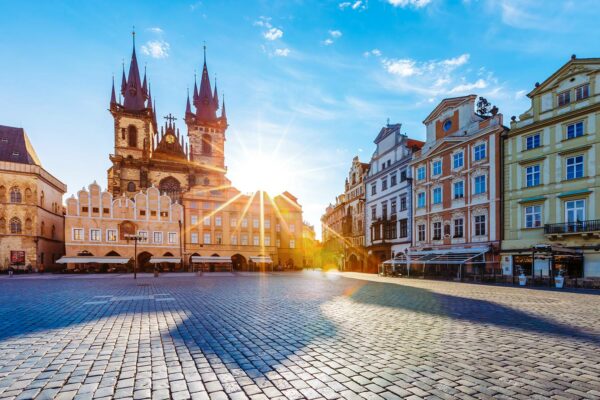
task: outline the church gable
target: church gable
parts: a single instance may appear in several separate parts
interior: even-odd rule
[[[187,154],[184,148],[184,143],[183,136],[180,136],[179,129],[175,127],[174,118],[170,113],[166,118],[167,120],[164,127],[161,127],[160,135],[157,133],[157,144],[154,150],[152,158],[162,158],[187,160]]]

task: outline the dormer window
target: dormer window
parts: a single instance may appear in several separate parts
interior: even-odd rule
[[[582,100],[589,97],[589,84],[585,84],[585,85],[580,86],[575,89],[576,96],[576,100]]]
[[[452,127],[452,121],[449,119],[443,123],[443,129],[445,132],[449,131]]]
[[[570,104],[570,91],[565,91],[558,94],[558,105],[559,107],[564,106]]]

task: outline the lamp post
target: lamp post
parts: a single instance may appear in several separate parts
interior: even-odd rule
[[[142,235],[130,234],[125,234],[124,236],[129,243],[129,239],[134,241],[134,279],[137,279],[137,242],[145,240],[145,237],[141,236]]]

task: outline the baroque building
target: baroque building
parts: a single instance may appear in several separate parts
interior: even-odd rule
[[[240,193],[226,176],[225,145],[228,122],[224,101],[220,101],[216,84],[212,89],[204,50],[204,60],[199,88],[195,81],[191,99],[189,93],[186,101],[184,119],[188,134],[181,134],[175,123],[176,118],[169,113],[163,126],[158,130],[157,113],[146,74],[141,78],[134,44],[128,75],[122,74],[120,95],[117,99],[114,83],[111,94],[110,111],[114,119],[114,153],[110,157],[112,165],[108,172],[108,190],[116,198],[122,195],[132,198],[141,191],[154,187],[184,207],[183,230],[183,263],[211,270],[220,267],[242,269],[275,266],[293,268],[302,266],[302,208],[297,199],[289,191],[273,197],[262,191],[251,194]]]
[[[424,121],[426,128],[426,141],[422,149],[415,153],[411,162],[413,181],[413,245],[408,254],[402,261],[421,271],[425,275],[439,275],[460,278],[467,274],[480,275],[497,273],[500,263],[499,255],[501,235],[501,138],[507,129],[502,124],[502,115],[494,108],[489,116],[474,112],[476,95],[444,99]]]
[[[412,181],[409,163],[413,154],[423,146],[423,142],[409,138],[401,132],[401,124],[388,124],[380,130],[374,141],[376,149],[371,158],[368,173],[365,179],[366,201],[366,221],[365,230],[367,251],[369,255],[369,271],[376,271],[379,263],[394,257],[397,253],[404,253],[412,244]]]
[[[322,262],[324,268],[333,268],[344,269],[344,257],[343,259],[344,250],[347,244],[343,236],[343,226],[346,215],[345,200],[345,194],[341,194],[336,197],[335,203],[329,204],[321,218],[322,238]]]
[[[342,236],[344,240],[344,250],[345,270],[352,271],[364,271],[366,265],[365,242],[365,223],[364,219],[365,213],[365,178],[369,168],[369,164],[361,162],[357,155],[353,159],[345,184],[344,201],[345,199],[345,214],[342,226]]]
[[[502,244],[502,257],[505,274],[511,275],[522,270],[526,275],[543,278],[556,276],[561,269],[568,278],[584,278],[600,276],[600,78],[600,58],[577,59],[574,55],[570,60],[530,92],[531,107],[517,118],[512,117],[511,130],[506,135],[504,146],[504,238]]]
[[[28,269],[41,271],[50,270],[57,266],[55,262],[64,253],[64,224],[62,198],[67,189],[66,185],[45,170],[40,161],[24,130],[20,128],[0,126],[0,205],[0,269],[6,269],[11,266],[17,269]]]

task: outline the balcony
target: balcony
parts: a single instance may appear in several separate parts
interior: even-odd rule
[[[549,236],[550,240],[559,240],[568,235],[580,235],[587,239],[597,238],[600,239],[600,220],[588,220],[586,221],[570,222],[554,224],[546,224],[544,227],[544,234]]]

